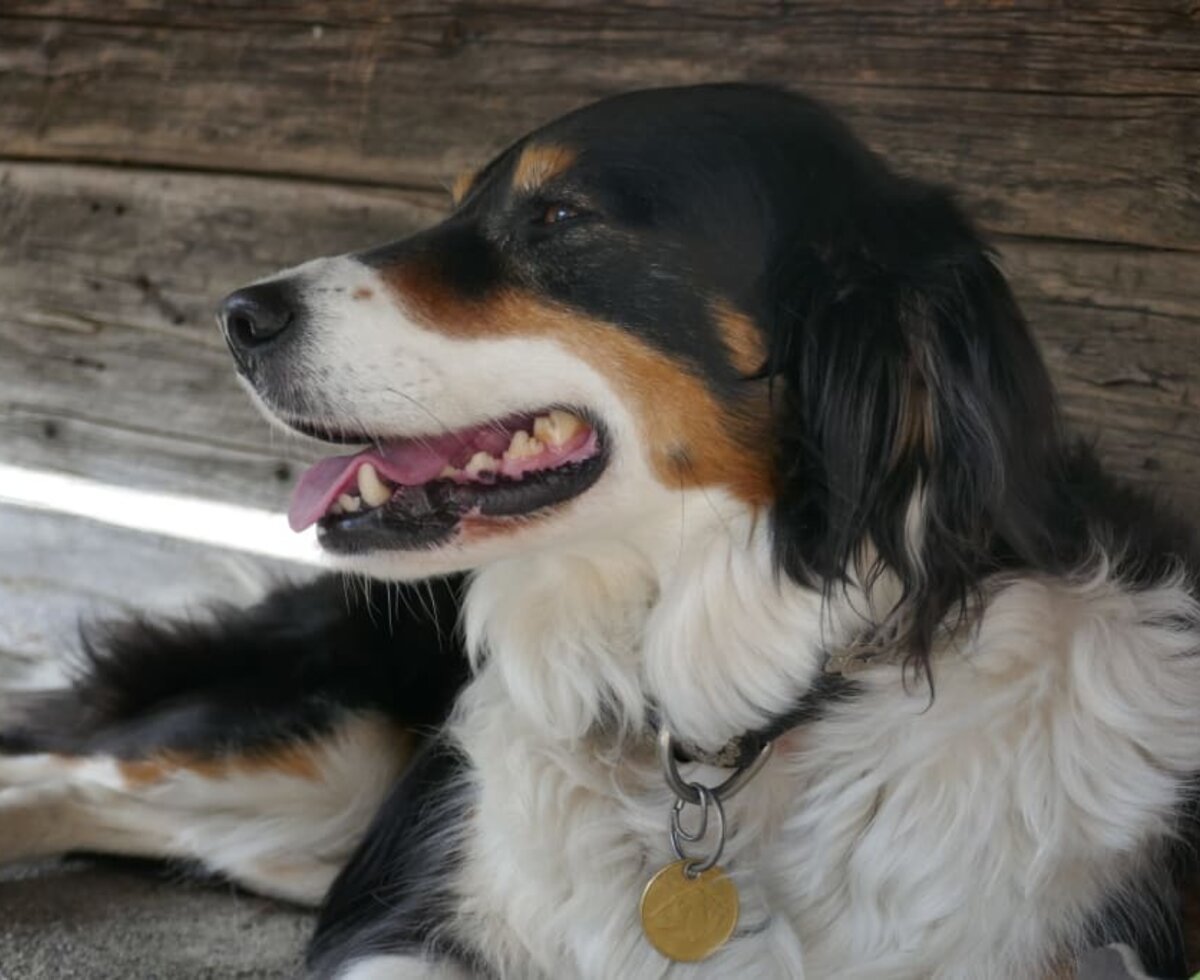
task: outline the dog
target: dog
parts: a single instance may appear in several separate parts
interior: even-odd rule
[[[1154,975],[1184,975],[1184,900],[1194,879],[1200,742],[1200,544],[1188,525],[1105,473],[1091,450],[1064,433],[1047,370],[1001,271],[949,192],[894,172],[821,104],[767,86],[717,85],[638,92],[603,100],[540,128],[455,185],[451,215],[425,232],[353,255],[318,259],[232,293],[218,316],[241,380],[272,420],[322,442],[327,456],[299,479],[288,518],[297,531],[313,526],[338,574],[277,590],[257,606],[179,622],[132,621],[90,632],[79,680],[22,704],[2,735],[4,858],[79,849],[193,859],[256,891],[321,907],[306,966],[313,976],[343,978],[1019,978],[1072,976],[1080,953],[1114,943]]]

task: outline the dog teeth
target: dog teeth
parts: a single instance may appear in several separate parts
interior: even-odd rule
[[[545,448],[541,441],[531,436],[523,430],[519,430],[512,435],[509,447],[504,454],[504,458],[512,460],[534,457],[542,453]]]
[[[468,462],[463,472],[469,477],[477,477],[481,473],[487,471],[493,472],[498,468],[499,464],[497,460],[490,454],[484,451],[479,451],[474,454]]]
[[[370,507],[379,507],[391,498],[391,490],[380,479],[373,465],[365,462],[357,471],[357,484],[363,503]]]
[[[533,427],[533,436],[542,443],[548,446],[557,447],[564,445],[582,428],[584,423],[579,418],[568,412],[557,410],[553,410],[546,415],[538,417],[535,421]]]
[[[539,457],[549,448],[562,447],[576,437],[586,424],[576,416],[563,410],[552,410],[534,420],[531,431],[519,430],[511,434],[509,444],[503,453],[503,459],[514,462]],[[395,488],[385,481],[372,463],[364,462],[358,467],[355,476],[357,494],[353,486],[340,494],[330,507],[329,512],[335,515],[354,513],[381,506],[390,500]],[[483,449],[474,453],[464,467],[460,469],[450,464],[444,465],[437,478],[456,480],[466,478],[482,482],[491,482],[501,471],[501,460]]]

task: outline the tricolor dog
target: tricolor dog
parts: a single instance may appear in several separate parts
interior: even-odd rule
[[[1031,978],[1072,976],[1080,952],[1110,944],[1157,976],[1185,970],[1184,897],[1195,872],[1197,773],[1200,769],[1200,547],[1188,526],[1113,478],[1063,430],[1045,366],[1003,276],[968,219],[945,191],[895,173],[819,104],[769,88],[731,85],[646,91],[601,101],[532,132],[456,185],[450,216],[421,234],[358,253],[318,259],[234,292],[221,307],[220,323],[245,386],[273,420],[327,443],[326,457],[298,480],[289,518],[297,531],[313,525],[333,564],[368,585],[328,577],[195,622],[123,624],[90,634],[88,666],[73,688],[34,699],[7,723],[0,777],[0,851],[7,859],[76,848],[196,859],[252,889],[322,907],[307,959],[312,975],[346,980],[436,978]]]

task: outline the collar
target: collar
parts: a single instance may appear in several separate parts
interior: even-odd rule
[[[800,699],[787,711],[773,718],[762,728],[742,733],[713,751],[691,742],[677,741],[675,751],[677,761],[698,763],[723,768],[746,768],[758,758],[766,745],[792,729],[817,719],[833,704],[848,700],[858,692],[860,685],[847,677],[844,669],[830,670],[831,655],[824,670]],[[656,731],[661,729],[659,713],[652,709],[650,722]]]

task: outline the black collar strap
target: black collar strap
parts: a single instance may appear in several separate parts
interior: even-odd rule
[[[810,688],[789,711],[773,719],[763,728],[738,735],[714,751],[709,751],[693,743],[677,742],[676,754],[679,762],[693,762],[724,768],[744,768],[758,758],[765,745],[792,729],[815,720],[832,704],[848,700],[858,692],[859,686],[840,672],[826,672],[819,675]],[[653,711],[651,717],[653,728],[660,728],[658,713]]]

